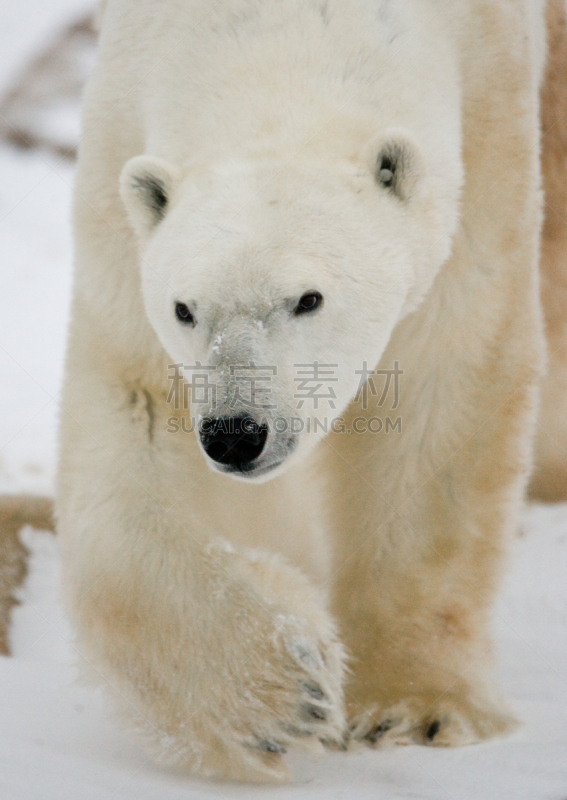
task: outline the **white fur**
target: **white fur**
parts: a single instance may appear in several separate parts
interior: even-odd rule
[[[75,299],[64,406],[58,515],[65,546],[66,585],[83,655],[137,714],[137,724],[160,757],[207,775],[252,779],[284,777],[279,746],[343,740],[346,710],[357,737],[425,740],[438,722],[438,743],[471,742],[502,731],[511,723],[487,677],[485,619],[503,542],[515,519],[525,478],[541,344],[535,273],[539,230],[537,96],[543,65],[543,2],[522,0],[381,0],[227,0],[215,5],[206,2],[107,0],[103,18],[99,62],[87,92],[75,207],[77,245]],[[403,436],[301,434],[292,446],[270,431],[261,468],[233,481],[205,456],[195,435],[167,434],[167,364],[211,364],[218,397],[226,399],[233,385],[229,366],[251,362],[278,367],[270,388],[280,416],[386,416],[354,404],[362,362],[374,365],[399,361],[404,369]],[[337,364],[333,403],[294,408],[295,364]],[[377,158],[392,150],[401,157],[396,192],[376,182]],[[325,304],[311,315],[294,316],[294,303],[310,289],[322,293]],[[176,301],[189,304],[197,324],[183,327],[173,314]],[[343,643],[353,657],[351,675],[345,678]],[[161,212],[151,186],[168,199]]]

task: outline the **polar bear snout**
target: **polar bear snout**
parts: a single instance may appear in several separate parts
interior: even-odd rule
[[[268,426],[264,423],[259,423],[250,416],[236,416],[232,417],[207,418],[202,421],[200,431],[200,437],[203,448],[208,457],[214,462],[242,473],[251,472],[255,467],[255,463],[264,450],[268,436]]]
[[[281,432],[279,423],[285,422],[284,417],[273,420],[266,418],[258,420],[246,412],[233,415],[208,416],[202,419],[199,425],[199,439],[201,447],[214,471],[224,473],[238,479],[262,482],[276,476],[283,463],[288,461],[298,448],[299,438],[297,434],[289,431]]]

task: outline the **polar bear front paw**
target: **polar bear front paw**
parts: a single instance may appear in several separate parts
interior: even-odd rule
[[[312,751],[321,750],[323,746],[346,749],[346,728],[342,689],[344,662],[342,646],[328,631],[319,631],[317,639],[305,634],[306,620],[293,615],[289,616],[278,615],[272,642],[275,646],[264,675],[258,674],[245,693],[246,705],[232,721],[230,727],[233,740],[225,743],[234,754],[234,745],[238,743],[242,748],[243,759],[246,764],[246,779],[280,780],[288,778],[288,771],[281,757],[291,748],[298,747]]]
[[[342,710],[342,697],[335,691],[324,690],[311,677],[304,682],[298,683],[296,702],[288,707],[287,712],[281,716],[258,722],[261,733],[257,733],[251,738],[244,737],[243,744],[252,749],[257,749],[263,753],[282,755],[286,753],[289,747],[298,745],[311,750],[318,749],[322,745],[345,747],[345,728]]]
[[[282,781],[290,777],[283,755],[292,747],[320,751],[324,745],[345,748],[346,721],[343,700],[344,652],[322,596],[304,575],[280,558],[237,552],[228,547],[211,550],[211,581],[205,588],[194,632],[187,639],[187,656],[184,662],[186,683],[175,674],[169,680],[183,692],[172,716],[169,710],[157,720],[158,736],[147,730],[153,752],[161,762],[186,767],[199,777],[249,781]]]
[[[373,747],[395,744],[418,744],[441,747],[462,746],[505,735],[514,730],[518,723],[512,714],[504,708],[500,708],[492,701],[446,698],[434,702],[429,698],[411,698],[387,708],[374,707],[354,717],[349,728],[351,742],[359,741]]]

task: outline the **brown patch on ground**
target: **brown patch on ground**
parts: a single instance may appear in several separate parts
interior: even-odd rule
[[[54,530],[52,501],[48,498],[27,496],[0,496],[0,655],[9,655],[8,634],[11,610],[18,601],[14,598],[14,592],[22,583],[26,575],[28,551],[19,538],[19,532],[24,525],[29,525],[42,530]]]

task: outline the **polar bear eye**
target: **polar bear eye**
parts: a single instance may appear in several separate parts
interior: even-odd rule
[[[186,304],[177,302],[175,305],[175,314],[177,318],[181,323],[194,326],[195,324],[195,320],[189,308]]]
[[[317,292],[309,292],[302,296],[294,311],[295,315],[298,315],[311,312],[322,306],[323,298],[321,294]]]

